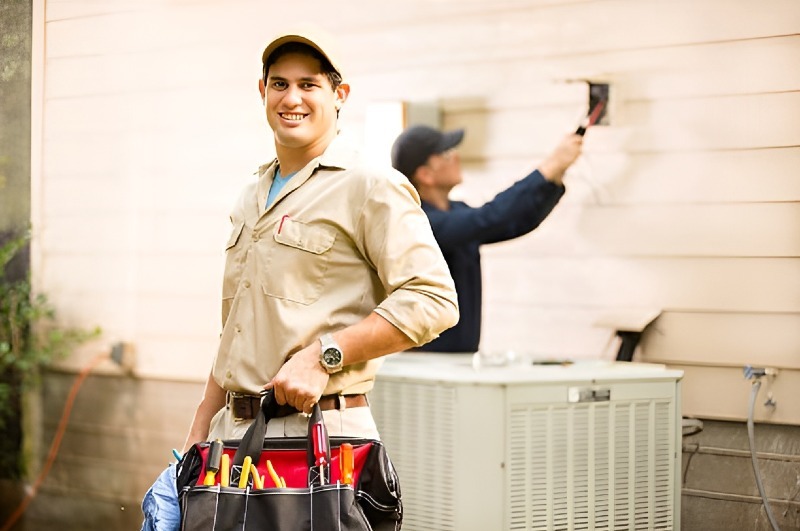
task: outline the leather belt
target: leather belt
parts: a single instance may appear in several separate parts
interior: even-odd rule
[[[254,419],[259,412],[261,407],[262,395],[250,395],[232,392],[228,392],[228,405],[231,409],[233,416],[235,420],[249,420]],[[365,394],[356,394],[354,395],[325,395],[320,398],[318,403],[322,411],[337,409],[345,409],[353,407],[364,407],[369,405]],[[287,405],[283,405],[278,408],[275,418],[284,417],[299,412],[294,408]]]

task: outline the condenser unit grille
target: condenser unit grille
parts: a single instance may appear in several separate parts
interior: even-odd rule
[[[643,400],[639,401],[556,405],[512,405],[508,411],[508,528],[515,530],[567,531],[628,529],[633,530],[667,530],[673,528],[674,451],[671,423],[675,422],[672,413],[673,403],[669,401]]]
[[[380,428],[381,435],[400,479],[404,509],[403,528],[436,531],[456,531],[455,503],[453,483],[456,476],[454,450],[455,445],[455,388],[405,382],[382,382],[371,394],[371,404],[374,416]]]
[[[404,509],[403,531],[672,531],[680,528],[680,372],[653,366],[625,363],[576,365],[551,369],[515,366],[475,372],[470,357],[423,354],[403,354],[386,361],[369,396],[375,420],[400,477]]]

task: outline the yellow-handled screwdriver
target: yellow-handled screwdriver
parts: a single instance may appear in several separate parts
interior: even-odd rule
[[[223,453],[221,459],[220,472],[220,486],[225,487],[229,487],[230,469],[230,456]]]
[[[239,489],[245,489],[248,484],[248,480],[250,472],[250,467],[252,463],[252,459],[248,454],[244,459],[238,485]]]

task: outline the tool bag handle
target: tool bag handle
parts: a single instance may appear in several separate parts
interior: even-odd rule
[[[234,456],[232,464],[238,466],[242,465],[246,456],[250,456],[253,463],[258,463],[263,447],[267,423],[276,416],[281,407],[274,398],[274,390],[270,389],[265,394],[261,404],[261,414],[257,415],[253,422],[241,439],[239,446]],[[307,444],[307,463],[310,470],[315,464],[315,458],[312,431],[315,424],[321,424],[326,452],[326,463],[331,462],[329,437],[319,405],[315,403],[308,423]],[[326,476],[330,474],[329,467],[326,467]]]

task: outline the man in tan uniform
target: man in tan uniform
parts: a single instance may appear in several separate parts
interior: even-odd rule
[[[247,186],[232,210],[222,297],[222,332],[220,345],[183,449],[203,440],[240,438],[259,412],[260,392],[272,388],[278,403],[288,405],[289,415],[268,422],[267,436],[305,435],[309,411],[319,402],[330,435],[379,437],[364,394],[371,390],[382,356],[427,343],[459,320],[455,286],[414,187],[396,169],[366,165],[338,134],[337,116],[349,93],[334,55],[320,40],[298,35],[284,35],[271,42],[262,53],[263,70],[259,88],[268,122],[273,132],[277,158],[259,169],[257,182]],[[171,529],[169,477],[167,470],[144,499],[145,529]]]
[[[389,167],[366,166],[338,135],[336,118],[351,89],[341,81],[341,71],[330,52],[315,41],[300,35],[284,35],[268,45],[263,54],[263,75],[259,87],[268,122],[274,134],[277,159],[259,169],[257,182],[247,187],[233,209],[223,289],[223,328],[220,347],[184,449],[193,443],[213,437],[240,437],[258,408],[259,392],[273,387],[277,401],[307,414],[318,401],[332,435],[347,427],[350,435],[377,435],[364,395],[371,389],[381,356],[426,343],[457,321],[458,311],[453,282],[413,186],[400,174]],[[305,432],[307,421],[299,412],[268,428],[268,435],[281,436]],[[322,357],[324,345],[333,359]]]

